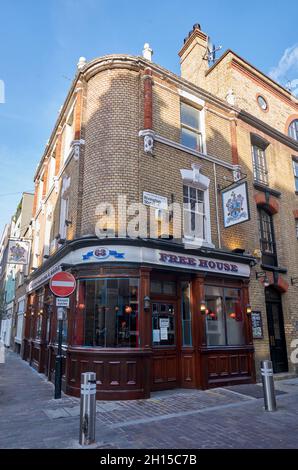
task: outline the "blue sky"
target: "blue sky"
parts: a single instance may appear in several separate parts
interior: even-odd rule
[[[221,0],[206,1],[196,0],[150,0],[149,2],[109,0],[0,0],[0,79],[5,83],[5,103],[0,103],[0,231],[14,212],[22,191],[33,190],[33,175],[75,72],[78,58],[84,55],[88,60],[109,53],[141,54],[144,42],[149,42],[154,51],[153,61],[179,74],[179,62],[177,53],[183,43],[183,39],[196,21],[200,23],[203,31],[211,36],[215,44],[232,49],[262,70],[284,84],[290,79],[298,90],[298,40],[297,29],[298,3],[292,2],[287,6],[271,0],[253,0],[249,2]]]

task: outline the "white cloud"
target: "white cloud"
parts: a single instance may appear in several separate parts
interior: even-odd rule
[[[274,67],[270,70],[269,75],[272,79],[284,85],[290,80],[293,87],[297,87],[295,86],[298,85],[298,79],[296,78],[298,74],[298,43],[286,49],[283,54],[276,67]]]

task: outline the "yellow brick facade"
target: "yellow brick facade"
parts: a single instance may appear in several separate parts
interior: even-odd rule
[[[78,92],[76,87],[79,83],[81,97],[80,122],[78,152],[77,159],[73,154],[65,166],[62,162],[56,173],[57,181],[54,188],[49,188],[41,206],[35,213],[35,233],[39,226],[39,245],[35,267],[41,268],[44,261],[43,256],[45,221],[48,205],[52,206],[51,242],[59,235],[61,190],[63,178],[70,177],[70,186],[68,191],[69,202],[67,240],[94,235],[96,220],[96,206],[102,202],[117,203],[117,194],[127,194],[127,202],[141,202],[143,191],[159,194],[182,205],[183,199],[181,169],[191,169],[192,164],[200,164],[202,174],[210,179],[210,206],[211,238],[215,248],[230,250],[241,248],[252,255],[260,247],[255,196],[259,192],[254,186],[251,147],[251,133],[258,134],[269,142],[266,154],[269,176],[269,188],[282,193],[278,199],[279,211],[273,216],[277,249],[278,265],[288,271],[279,274],[289,285],[288,291],[282,295],[282,299],[288,356],[291,352],[290,343],[298,334],[298,286],[291,286],[291,278],[298,275],[298,248],[293,211],[298,209],[298,197],[295,193],[292,160],[292,155],[298,155],[298,144],[287,142],[285,130],[288,117],[297,113],[297,100],[291,104],[288,94],[230,52],[209,71],[204,62],[197,75],[201,53],[203,35],[199,35],[201,45],[191,46],[191,36],[186,43],[182,55],[182,78],[175,75],[139,57],[121,56],[108,56],[89,63],[77,76],[63,108],[36,176],[37,181],[47,162],[70,107]],[[251,220],[227,229],[224,228],[220,188],[227,186],[233,180],[232,167],[235,163],[232,148],[233,125],[235,126],[238,160],[242,172],[247,178]],[[203,101],[206,154],[199,155],[180,147],[180,114],[181,90]],[[250,300],[253,310],[261,310],[264,329],[264,339],[255,340],[255,357],[258,370],[260,360],[270,358],[264,287],[255,277],[255,272],[262,269],[258,264],[252,271],[250,285]],[[152,132],[168,141],[155,140],[153,154],[145,153],[143,138],[138,135],[143,129],[144,99],[144,71],[148,66],[152,71],[153,100]],[[256,100],[258,93],[264,95],[269,105],[269,111],[265,114],[258,106]],[[226,97],[230,89],[235,94],[235,105],[227,104]],[[250,124],[241,115],[241,111],[245,111],[257,125]],[[51,255],[59,249],[59,244],[52,243]],[[232,60],[242,63],[238,68],[231,65]],[[275,131],[283,134],[285,138],[283,143]],[[294,371],[296,366],[289,361],[289,370]]]

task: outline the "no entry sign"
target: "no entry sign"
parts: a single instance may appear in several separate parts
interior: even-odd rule
[[[55,274],[54,275],[50,281],[50,288],[54,295],[58,296],[59,297],[65,297],[69,296],[74,292],[76,285],[76,281],[74,277],[71,273],[65,272],[59,272]]]

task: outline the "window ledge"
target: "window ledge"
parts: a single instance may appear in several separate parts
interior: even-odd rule
[[[271,194],[271,195],[276,197],[278,198],[281,196],[281,192],[278,191],[273,189],[266,185],[258,182],[254,181],[254,188],[260,191]]]
[[[182,241],[185,246],[185,248],[199,248],[203,247],[210,248],[215,248],[215,246],[213,243],[205,241],[200,240],[202,239],[190,238],[183,238]]]
[[[277,266],[269,265],[261,263],[261,268],[268,271],[273,271],[282,273],[286,274],[288,272],[287,268],[281,267],[282,266]]]

